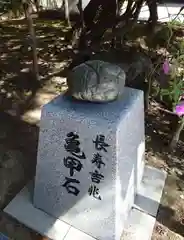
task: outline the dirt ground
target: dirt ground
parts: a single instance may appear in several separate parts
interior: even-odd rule
[[[1,23],[0,28],[0,116],[1,121],[0,128],[0,231],[11,239],[18,240],[44,240],[45,238],[27,228],[2,212],[3,209],[16,194],[34,174],[35,169],[39,128],[40,107],[55,96],[58,92],[58,84],[60,92],[66,89],[65,75],[66,76],[65,68],[70,62],[72,55],[70,49],[65,41],[65,32],[61,30],[61,23],[56,21],[50,22],[37,21],[36,29],[38,40],[39,63],[41,78],[41,85],[37,85],[33,80],[32,76],[29,70],[31,66],[31,51],[27,48],[29,39],[25,40],[27,36],[27,30],[25,22],[17,21]],[[167,171],[168,175],[157,217],[157,221],[153,235],[152,240],[157,240],[168,239],[177,240],[184,239],[184,163],[183,159],[184,155],[184,134],[183,134],[176,150],[171,153],[167,150],[167,145],[174,127],[175,117],[168,114],[160,110],[160,105],[152,100],[149,110],[145,115],[146,145],[146,162],[151,165]]]

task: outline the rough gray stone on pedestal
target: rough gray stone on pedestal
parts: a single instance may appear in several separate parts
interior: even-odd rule
[[[126,76],[124,70],[117,65],[102,61],[98,60],[92,60],[83,63],[73,68],[69,73],[67,79],[68,90],[68,94],[78,100],[82,100],[92,102],[96,102],[100,103],[112,101],[116,100],[121,97],[123,93],[125,84]]]
[[[138,182],[141,177],[137,172],[138,168],[138,161],[143,166],[141,162],[143,158],[139,156],[140,152],[140,146],[144,141],[144,117],[143,92],[135,89],[125,88],[124,95],[117,101],[105,104],[97,104],[93,103],[87,104],[83,102],[72,102],[65,96],[59,96],[51,102],[43,107],[40,125],[40,131],[36,174],[34,196],[34,206],[40,209],[97,239],[104,240],[111,240],[115,239],[119,240],[123,229],[123,225],[133,204]],[[74,144],[79,140],[80,151],[74,151]],[[67,185],[66,178],[76,179],[74,184],[74,182]],[[99,162],[91,162],[94,160],[98,161],[102,160],[104,162],[98,165]],[[73,144],[69,146],[69,137]],[[74,189],[77,196],[71,193]],[[78,135],[78,139],[75,138],[74,134]],[[71,168],[72,163],[75,169]],[[71,187],[67,189],[70,184],[73,188]]]

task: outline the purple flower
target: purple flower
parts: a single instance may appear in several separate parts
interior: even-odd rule
[[[176,105],[175,109],[175,113],[180,117],[180,116],[184,115],[184,101],[181,101],[180,103]]]
[[[163,64],[162,67],[163,70],[166,75],[169,73],[170,68],[169,61],[166,59]]]

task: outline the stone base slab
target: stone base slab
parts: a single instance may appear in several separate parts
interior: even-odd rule
[[[156,219],[155,216],[156,215],[164,186],[165,185],[166,173],[151,167],[146,166],[144,172],[143,178],[142,185],[138,193],[135,204],[130,213],[126,222],[125,227],[121,240],[150,240],[153,230]],[[33,185],[33,181],[32,181],[20,191],[4,210],[8,214],[35,231],[53,240],[94,240],[96,239],[76,229],[62,221],[54,218],[42,211],[34,207],[32,203]],[[107,236],[106,240],[111,240]],[[144,203],[141,205],[142,198]],[[150,194],[153,190],[153,195]]]
[[[157,219],[153,217],[134,208],[133,208],[130,213],[127,221],[125,225],[125,227],[121,240],[151,240],[151,238],[153,230],[156,220]]]
[[[159,206],[160,200],[161,202],[162,193],[167,175],[165,171],[162,171],[157,169],[153,167],[148,166],[144,169],[144,173],[140,187],[136,195],[134,207],[139,210],[148,214],[154,217],[156,217]]]

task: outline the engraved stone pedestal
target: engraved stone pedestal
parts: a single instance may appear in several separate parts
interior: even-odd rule
[[[40,128],[37,165],[35,182],[34,199],[34,206],[78,229],[100,240],[119,240],[123,230],[124,223],[133,204],[135,195],[142,176],[144,164],[143,158],[144,152],[144,117],[143,92],[136,90],[127,88],[121,100],[104,104],[98,104],[74,102],[64,96],[59,96],[51,102],[43,107]]]
[[[138,90],[126,88],[122,99],[106,104],[92,104],[73,102],[63,96],[59,96],[43,108],[40,129],[37,164],[36,178],[23,188],[6,207],[4,211],[28,227],[53,240],[150,240],[155,222],[156,216],[165,182],[166,172],[144,165],[144,118],[143,93]]]

